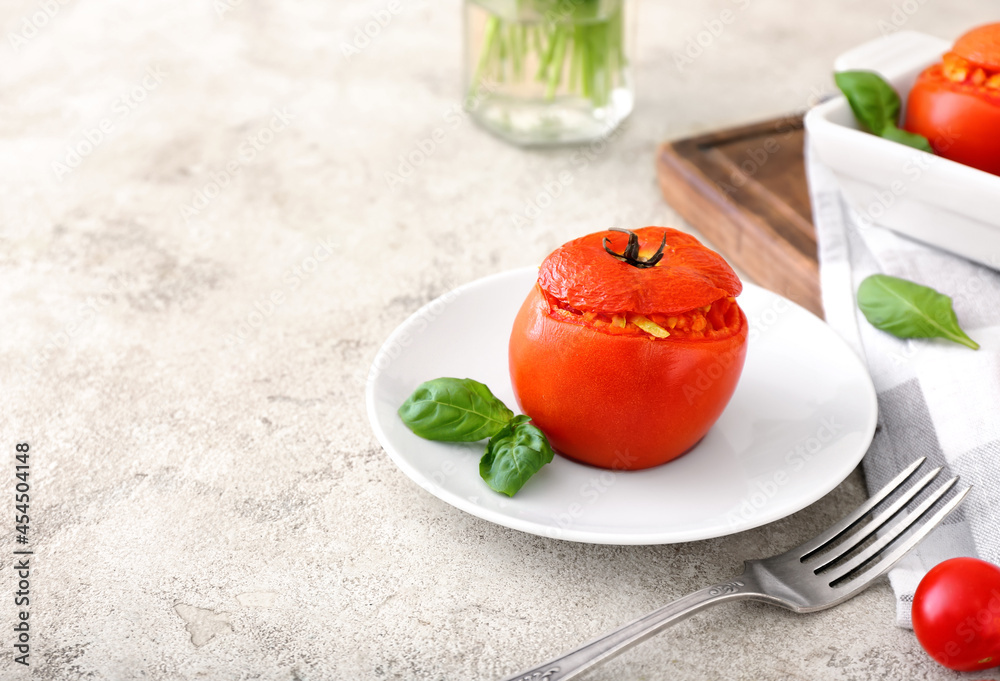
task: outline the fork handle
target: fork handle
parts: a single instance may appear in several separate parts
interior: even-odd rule
[[[753,598],[757,591],[750,581],[750,575],[744,574],[728,582],[705,588],[685,596],[587,644],[538,666],[507,678],[503,681],[562,681],[573,678],[587,670],[602,663],[706,607],[726,601]]]

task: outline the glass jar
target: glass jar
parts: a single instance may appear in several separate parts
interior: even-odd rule
[[[634,101],[632,61],[635,0],[465,0],[465,66],[466,108],[478,123],[490,131],[514,143],[527,146],[586,142],[606,136],[632,112]]]

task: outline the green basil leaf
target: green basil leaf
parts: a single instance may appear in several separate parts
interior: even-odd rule
[[[900,129],[894,124],[888,124],[882,131],[881,136],[886,139],[900,143],[929,153],[934,153],[933,149],[926,137]]]
[[[835,82],[847,99],[854,114],[858,120],[876,134],[881,135],[888,124],[896,125],[900,115],[901,102],[897,93],[883,78],[874,72],[864,71],[843,71],[835,74]]]
[[[951,298],[932,289],[901,278],[878,274],[867,277],[860,285],[857,294],[858,305],[867,320],[875,327],[900,338],[924,338],[941,337],[977,350],[980,346],[959,327]]]
[[[527,480],[553,459],[553,451],[545,435],[535,426],[530,423],[530,416],[519,415],[515,417],[502,429],[491,438],[480,462],[480,473],[482,478],[495,491],[512,496],[524,485]]]
[[[471,379],[461,379],[444,377],[422,383],[399,408],[398,414],[406,425],[417,435],[430,440],[460,442],[472,442],[491,437],[503,428],[513,417],[513,413],[483,384]]]

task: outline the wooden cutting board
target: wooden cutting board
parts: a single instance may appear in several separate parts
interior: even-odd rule
[[[663,144],[657,152],[657,172],[661,189],[666,199],[679,214],[710,241],[733,265],[747,274],[755,283],[782,294],[822,317],[815,231],[811,221],[811,207],[805,173],[803,154],[804,131],[801,114]]]

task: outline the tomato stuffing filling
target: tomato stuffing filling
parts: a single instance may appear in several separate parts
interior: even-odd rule
[[[941,66],[941,72],[946,79],[954,83],[966,85],[971,87],[982,88],[994,95],[1000,96],[1000,71],[991,70],[975,64],[952,52],[945,54]]]
[[[720,339],[735,335],[741,328],[740,310],[733,297],[722,298],[709,305],[676,315],[653,314],[643,315],[628,312],[608,313],[576,310],[543,291],[549,306],[549,313],[553,318],[572,323],[587,326],[595,330],[614,335],[638,335],[658,339]]]

